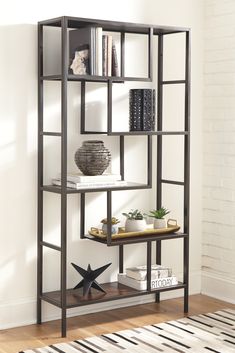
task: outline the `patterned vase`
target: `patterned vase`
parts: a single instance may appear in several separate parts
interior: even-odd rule
[[[130,131],[155,131],[155,90],[149,89],[130,89],[129,94],[129,125]]]
[[[105,147],[103,141],[95,140],[91,140],[87,141],[84,141],[81,147],[76,151],[75,156],[75,162],[77,166],[81,171],[85,175],[101,175],[106,170],[110,163],[111,159],[111,154],[109,150]]]

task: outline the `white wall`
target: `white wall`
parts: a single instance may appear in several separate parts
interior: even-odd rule
[[[235,205],[235,161],[234,157],[235,137],[235,77],[234,73],[235,67],[235,5],[234,1],[212,0],[206,0],[205,32],[205,87],[204,122],[203,126],[204,134],[204,158],[203,163],[204,167],[203,180],[203,241],[202,254],[203,258],[202,287],[203,293],[235,303],[235,223],[234,219]]]
[[[163,2],[159,0],[120,0],[114,7],[111,1],[88,1],[47,2],[8,1],[0,15],[1,26],[0,31],[1,62],[0,67],[1,84],[0,89],[1,158],[0,181],[1,208],[0,287],[0,329],[35,322],[36,272],[36,183],[37,161],[37,49],[36,22],[45,19],[65,15],[134,22],[183,26],[192,28],[192,91],[191,198],[190,293],[200,293],[201,245],[201,165],[202,72],[203,50],[202,39],[203,7],[202,1],[194,0],[168,0]],[[114,280],[117,272],[117,249],[110,249],[98,244],[79,240],[78,196],[69,196],[69,260],[84,266],[90,261],[94,268],[111,261],[113,266],[100,277],[100,282]],[[137,206],[145,211],[154,206],[152,191],[139,191],[141,192],[114,193],[115,202],[114,211],[115,215],[120,216],[121,212]],[[45,194],[45,224],[46,236],[50,241],[59,242],[59,195]],[[73,155],[74,151],[81,145],[81,138],[78,134],[77,115],[79,108],[79,84],[69,84],[69,107],[71,140],[69,146],[69,156]],[[182,241],[164,243],[164,262],[173,266],[176,274],[182,277]],[[47,270],[45,276],[45,290],[58,289],[59,277],[59,258],[52,252],[46,252],[45,261]],[[105,201],[105,195],[94,194],[88,196],[89,218],[88,226],[92,225],[104,216],[104,212],[100,206]],[[59,89],[57,84],[48,83],[48,107],[46,112],[54,125],[59,115]],[[145,246],[135,245],[127,247],[125,260],[127,265],[145,262]],[[47,172],[46,179],[59,169],[57,162],[58,152],[57,145],[49,140],[47,148],[54,164],[46,160]],[[180,75],[180,64],[175,55],[178,44],[177,40],[172,43],[172,53],[168,60],[166,75]],[[131,165],[138,164],[130,161],[143,153],[144,139],[136,140],[129,138],[126,143],[130,148],[128,154]],[[178,176],[181,160],[175,153],[175,145],[170,144],[171,157],[167,160],[169,167],[165,170],[170,173],[174,170]],[[181,217],[177,204],[179,193],[168,193],[165,202],[173,212],[170,216]],[[172,101],[167,107],[168,114],[174,119],[179,97],[174,92],[169,92]],[[106,146],[109,147],[115,160],[118,148],[117,139],[102,137]],[[71,314],[99,310],[120,304],[116,302],[97,306],[87,307],[72,312]],[[44,320],[58,317],[60,311],[45,304]],[[68,286],[74,285],[79,280],[74,270],[69,266]],[[151,296],[129,301],[120,302],[127,305],[152,300]],[[168,296],[182,296],[181,292],[168,293]],[[70,168],[75,168],[71,157]]]

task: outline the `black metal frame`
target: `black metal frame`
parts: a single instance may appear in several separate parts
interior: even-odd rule
[[[66,336],[66,312],[68,308],[105,301],[120,299],[120,295],[95,300],[81,301],[71,305],[68,301],[69,290],[67,288],[67,195],[73,193],[80,193],[80,237],[103,243],[109,246],[119,246],[119,273],[124,271],[124,245],[146,242],[147,248],[147,291],[141,292],[133,290],[122,295],[123,298],[146,294],[155,293],[157,302],[160,302],[160,292],[184,288],[184,311],[188,312],[189,262],[189,218],[190,136],[190,29],[177,27],[152,26],[146,25],[68,17],[60,17],[38,23],[38,222],[37,231],[38,235],[37,290],[37,323],[41,325],[42,319],[41,301],[43,300],[61,308],[61,328],[62,336]],[[72,190],[66,188],[67,161],[67,81],[76,81],[81,82],[81,133],[98,134],[102,133],[119,137],[120,147],[120,172],[123,181],[125,172],[124,155],[125,136],[131,135],[135,136],[146,135],[147,139],[147,162],[148,172],[146,184],[140,184],[130,183],[126,186],[115,188],[106,188],[83,190]],[[136,238],[112,240],[111,233],[112,201],[112,191],[125,190],[147,189],[152,187],[152,135],[157,137],[157,185],[156,208],[162,207],[162,184],[168,184],[182,186],[184,193],[184,226],[183,233],[154,235]],[[69,28],[79,28],[87,24],[102,26],[104,30],[109,31],[119,32],[121,40],[121,77],[78,76],[68,74],[67,32]],[[158,72],[157,95],[157,131],[133,132],[112,132],[112,86],[114,82],[135,81],[152,81],[152,59],[153,35],[158,35]],[[152,242],[156,242],[156,263],[161,264],[161,242],[167,239],[183,239],[183,282],[175,286],[151,291]],[[103,82],[107,84],[107,132],[85,131],[85,87],[86,81],[95,82]],[[186,52],[185,78],[180,80],[163,81],[163,44],[164,36],[173,33],[185,33],[186,39]],[[107,240],[92,238],[85,234],[85,196],[87,192],[96,192],[103,191],[107,192],[107,205],[108,233]],[[185,104],[184,131],[163,131],[163,87],[168,84],[185,84]],[[125,77],[125,33],[148,34],[148,78]],[[184,139],[184,181],[167,180],[162,178],[162,140],[165,135],[181,135]],[[49,132],[43,130],[43,84],[45,80],[55,80],[61,82],[61,132]],[[43,240],[43,195],[44,191],[57,193],[61,195],[61,245],[57,246]],[[62,183],[61,187],[47,186],[43,184],[43,136],[61,136],[61,167]],[[52,26],[61,28],[61,75],[44,75],[43,68],[43,26]],[[48,247],[61,253],[61,277],[60,290],[54,293],[43,293],[43,247]]]
[[[185,109],[184,126],[185,130],[184,141],[184,181],[182,182],[170,180],[166,180],[162,178],[162,153],[163,155],[162,146],[163,134],[157,137],[157,208],[162,207],[162,184],[169,184],[183,186],[184,198],[183,206],[184,222],[184,234],[187,234],[184,238],[183,249],[184,256],[183,263],[183,283],[185,284],[184,293],[184,312],[188,312],[188,300],[189,278],[189,209],[190,201],[189,197],[190,181],[190,58],[191,60],[190,51],[190,32],[188,29],[185,33],[186,50],[185,53],[185,80],[167,81],[163,81],[163,41],[164,35],[159,35],[158,44],[158,123],[158,130],[159,132],[163,130],[163,86],[167,84],[185,84]],[[156,260],[158,264],[161,264],[161,240],[156,240]],[[156,302],[160,302],[160,291],[156,295]]]

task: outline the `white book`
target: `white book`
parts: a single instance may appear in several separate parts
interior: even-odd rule
[[[95,176],[84,175],[80,173],[68,173],[67,176],[67,180],[73,182],[77,182],[81,183],[86,182],[84,183],[91,182],[95,182],[116,181],[120,181],[121,179],[121,175],[119,174],[111,174],[105,173],[101,175],[93,175]],[[61,178],[61,174],[59,174],[57,178],[59,179]]]
[[[81,183],[77,182],[67,181],[67,186],[68,188],[77,189],[83,189],[88,188],[86,189],[93,188],[118,187],[127,185],[127,182],[125,181],[113,181],[97,182]],[[54,185],[61,186],[61,179],[59,178],[53,178],[52,180],[52,184]]]
[[[141,281],[139,281],[129,277],[124,273],[119,273],[118,276],[118,282],[124,285],[128,286],[137,290],[147,290],[147,280]],[[151,289],[155,289],[173,286],[178,284],[178,280],[177,280],[176,276],[172,276],[168,277],[151,280]]]
[[[96,73],[95,60],[96,62],[96,50],[95,45],[96,35],[96,31],[95,27],[91,27],[91,41],[90,46],[91,44],[90,51],[90,55],[89,57],[91,70],[90,74],[93,75],[97,74]]]
[[[126,275],[131,278],[141,281],[142,280],[146,280],[147,278],[147,266],[145,265],[141,266],[139,266],[128,268],[126,268]],[[172,275],[172,269],[164,266],[155,264],[151,266],[151,279],[154,280],[160,278],[171,277]]]
[[[103,72],[103,64],[102,47],[102,27],[96,27],[96,73],[97,75],[102,76]]]

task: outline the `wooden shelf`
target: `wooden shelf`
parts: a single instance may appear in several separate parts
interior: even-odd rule
[[[111,282],[102,284],[103,289],[106,291],[106,294],[93,289],[91,289],[91,293],[88,297],[83,297],[82,293],[82,289],[68,289],[66,292],[66,301],[67,303],[66,308],[72,308],[85,305],[98,303],[125,298],[143,295],[159,292],[180,289],[186,286],[181,282],[174,286],[168,287],[160,288],[156,290],[147,291],[139,291],[135,289],[121,284],[117,282]],[[58,291],[49,292],[45,293],[41,296],[41,299],[54,305],[61,308],[61,293],[58,289]]]
[[[132,237],[128,237],[121,239],[113,239],[110,244],[107,240],[107,239],[98,238],[91,235],[86,235],[85,234],[84,239],[88,239],[97,242],[110,246],[116,246],[124,244],[124,245],[129,244],[140,243],[144,242],[160,240],[179,239],[188,237],[188,234],[179,232],[176,233],[160,234],[153,235],[155,234]]]

